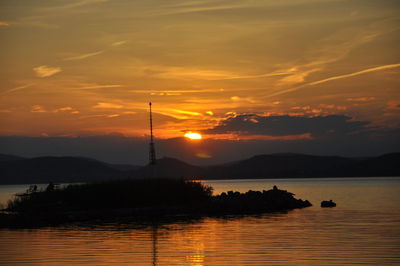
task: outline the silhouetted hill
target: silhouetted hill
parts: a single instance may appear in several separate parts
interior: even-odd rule
[[[194,166],[173,158],[165,158],[158,160],[156,166],[146,166],[130,173],[135,177],[150,177],[152,176],[174,178],[205,179],[240,179],[273,178],[290,178],[313,177],[352,177],[385,176],[400,176],[400,153],[389,154],[373,158],[348,158],[336,156],[319,156],[299,154],[287,154],[258,155],[248,159],[224,164],[205,167]]]
[[[236,162],[226,166],[216,166],[208,168],[208,177],[213,178],[266,178],[285,177],[289,178],[294,177],[317,177],[332,176],[332,173],[344,166],[353,163],[354,159],[332,156],[318,156],[299,154],[273,154],[269,155],[258,155],[246,160]]]
[[[357,161],[352,164],[345,166],[338,174],[338,176],[358,176],[359,173],[364,173],[365,176],[400,176],[400,153],[391,153],[387,154],[377,157],[373,158],[369,158]]]
[[[38,158],[15,160],[11,161],[4,161],[0,162],[0,183],[5,184],[32,183],[64,182],[85,182],[106,179],[124,177],[126,174],[104,163],[92,159],[72,157],[38,157]]]
[[[110,179],[116,179],[129,177],[134,178],[160,177],[165,178],[208,179],[229,179],[278,178],[323,177],[357,177],[380,176],[400,176],[400,153],[393,153],[371,158],[349,158],[334,156],[319,156],[299,154],[280,154],[258,155],[248,159],[224,164],[205,167],[195,166],[173,158],[163,158],[158,160],[155,166],[114,165],[87,158],[75,157],[42,157],[29,159],[21,158],[16,156],[0,155],[0,184],[36,183],[61,182],[65,183],[76,182],[86,182]]]
[[[4,154],[0,154],[0,162],[13,161],[25,159],[25,158],[19,156],[11,155]]]
[[[165,157],[157,160],[157,164],[153,166],[148,165],[138,169],[138,170],[132,172],[132,176],[139,178],[147,177],[151,177],[155,176],[169,178],[178,178],[199,179],[204,178],[204,169],[198,166],[192,165],[174,158]]]
[[[142,166],[133,165],[127,164],[106,164],[112,168],[116,169],[120,171],[133,171],[138,169],[142,167]]]

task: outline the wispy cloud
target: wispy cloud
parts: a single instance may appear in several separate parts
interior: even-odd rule
[[[377,71],[390,69],[400,67],[400,64],[388,64],[390,65],[385,65],[367,69],[352,73],[348,74],[341,75],[332,77],[317,81],[306,84],[309,85],[316,85],[327,82],[335,80],[347,78],[360,75],[367,73],[373,72]]]
[[[67,61],[80,60],[96,56],[102,54],[106,52],[106,50],[99,50],[99,51],[82,54],[65,58],[64,57],[64,61]],[[125,44],[128,41],[118,41],[111,44],[114,47],[120,46]]]
[[[319,104],[320,109],[321,108],[333,110],[343,111],[349,109],[345,106],[332,104]]]
[[[389,26],[383,29],[372,23],[371,27],[367,27],[363,30],[360,31],[355,28],[347,28],[336,32],[322,39],[315,43],[315,46],[311,53],[310,53],[305,56],[306,62],[302,64],[296,65],[291,68],[287,76],[282,78],[277,84],[279,86],[291,85],[292,86],[303,83],[313,72],[321,72],[327,69],[328,65],[339,61],[348,56],[350,52],[365,44],[373,41],[378,38],[378,37],[394,30],[393,28]],[[286,91],[278,92],[273,95],[278,95],[287,92]],[[299,85],[295,90],[303,87],[303,85]],[[343,40],[343,36],[348,36],[344,42]],[[326,82],[321,80],[316,82]],[[312,85],[310,82],[306,85]],[[291,91],[293,88],[286,90]]]
[[[231,99],[230,100],[234,101],[235,102],[244,102],[255,103],[256,101],[251,97],[246,97],[233,96],[229,98]]]
[[[79,114],[80,112],[72,107],[68,106],[64,107],[61,107],[54,110],[51,112],[58,113],[64,113],[75,114]]]
[[[370,68],[355,72],[352,73],[335,76],[320,80],[304,84],[303,85],[288,89],[270,94],[269,96],[275,96],[295,91],[308,86],[313,86],[324,83],[332,81],[337,80],[348,78],[373,72],[378,71],[386,70],[400,67],[400,64],[387,64],[389,65],[384,65],[372,68]]]
[[[120,109],[124,107],[123,105],[111,103],[104,102],[100,102],[98,103],[94,106],[91,108],[98,109]]]
[[[194,13],[211,11],[226,10],[233,9],[237,9],[242,7],[244,6],[238,5],[225,5],[223,6],[218,6],[198,7],[194,7],[184,8],[172,10],[168,12],[166,12],[162,15],[170,15],[183,14]]]
[[[124,85],[116,84],[103,84],[105,85],[99,84],[95,84],[91,85],[88,85],[80,88],[85,89],[93,89],[110,88],[117,88],[124,87]]]
[[[31,108],[31,112],[36,113],[44,113],[48,111],[43,107],[44,106],[39,105],[33,105]]]
[[[185,114],[195,116],[201,116],[201,113],[189,111],[175,109],[171,110],[173,111],[180,114]]]
[[[0,27],[5,27],[10,26],[10,23],[5,21],[0,21]]]
[[[100,50],[98,51],[92,52],[69,57],[65,58],[64,57],[64,61],[67,61],[80,60],[92,57],[105,53],[108,50]],[[127,41],[119,41],[112,43],[111,46],[115,47],[124,45]]]
[[[118,41],[113,43],[112,42],[112,46],[119,46],[123,45],[127,43],[127,41]]]
[[[368,102],[376,100],[376,97],[357,97],[355,98],[347,98],[346,101],[355,102]]]
[[[135,89],[129,90],[129,92],[141,94],[148,94],[153,95],[164,96],[181,95],[185,93],[209,93],[224,92],[225,90],[221,88],[219,89],[212,89],[197,88],[193,89],[186,89],[166,90],[161,90],[145,89],[137,90],[139,89],[133,90]],[[231,89],[229,90],[231,91],[235,91],[237,90]],[[244,89],[239,89],[242,90]]]
[[[32,6],[26,5],[26,8],[30,8],[29,11],[30,16],[16,18],[13,22],[8,22],[2,21],[5,23],[17,26],[22,26],[35,27],[49,29],[58,29],[61,27],[53,21],[49,22],[48,19],[53,17],[57,17],[57,22],[58,19],[74,9],[83,7],[94,4],[98,4],[110,1],[108,0],[77,0],[73,1],[53,1],[49,4],[45,3],[38,3]],[[56,4],[62,2],[66,3],[68,4]],[[9,26],[7,25],[0,25],[1,26]]]
[[[99,55],[105,52],[103,51],[105,50],[103,50],[99,51],[90,53],[83,54],[71,57],[66,58],[64,59],[65,61],[80,60],[95,56]]]
[[[57,109],[56,108],[55,112],[60,112],[71,111],[74,109],[71,107],[62,107]]]
[[[161,114],[170,117],[180,120],[184,120],[196,117],[198,118],[203,117],[203,114],[193,111],[170,108],[166,107],[168,108],[158,108],[155,110],[153,110],[154,113]]]
[[[218,80],[250,79],[265,78],[269,77],[282,76],[290,75],[293,72],[284,70],[280,71],[275,71],[268,73],[256,74],[252,74],[236,73],[228,71],[222,70],[204,69],[184,67],[168,66],[143,66],[137,70],[142,73],[143,76],[150,76],[163,79],[170,79],[193,80],[207,80],[211,81]]]
[[[55,24],[54,22],[52,23],[46,22],[46,16],[42,15],[37,15],[33,16],[23,17],[17,19],[11,23],[12,25],[26,27],[35,27],[45,29],[60,29],[59,25]]]
[[[240,1],[236,3],[233,1],[228,1],[229,3],[225,1],[219,1],[213,0],[215,1],[186,1],[165,6],[161,9],[152,12],[153,15],[169,15],[188,14],[193,13],[208,12],[228,10],[238,9],[242,8],[249,7],[248,1]]]
[[[0,94],[1,95],[3,95],[11,93],[17,91],[22,90],[29,87],[33,86],[35,84],[24,84],[26,85],[19,86],[5,91],[1,93]]]
[[[278,83],[279,85],[296,84],[304,82],[306,78],[307,77],[312,73],[316,72],[321,70],[321,68],[311,68],[313,69],[309,69],[301,71],[296,71],[298,70],[292,71],[288,71],[288,76],[281,79],[280,79]]]
[[[52,67],[44,65],[43,65],[33,68],[33,69],[38,77],[44,78],[45,77],[49,77],[54,75],[62,71],[60,67]]]
[[[84,6],[86,5],[100,3],[107,2],[110,0],[83,0],[79,1],[76,2],[72,3],[71,3],[63,7],[69,8],[72,8],[77,7]]]
[[[66,9],[70,9],[84,6],[93,4],[100,3],[108,2],[110,0],[81,0],[77,1],[68,1],[69,3],[65,5],[55,6],[49,7],[45,7],[40,10],[47,11],[54,11]]]

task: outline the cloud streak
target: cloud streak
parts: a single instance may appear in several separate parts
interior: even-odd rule
[[[110,0],[82,0],[78,1],[75,1],[71,3],[65,5],[49,7],[42,8],[43,11],[54,11],[67,9],[71,9],[80,7],[93,4],[108,2]]]
[[[47,111],[43,106],[39,105],[33,105],[31,108],[31,112],[36,113],[46,113]]]
[[[306,84],[307,86],[311,86],[320,84],[331,81],[341,79],[352,77],[368,73],[378,71],[385,70],[389,69],[396,68],[400,67],[400,64],[388,64],[390,65],[385,65],[367,69],[362,70],[357,72],[341,75],[332,77],[317,81]]]
[[[376,97],[358,97],[354,98],[347,98],[346,101],[353,102],[368,102],[375,101],[376,99]]]
[[[110,103],[104,102],[100,102],[98,103],[94,106],[91,108],[98,109],[120,109],[124,108],[124,106],[119,104]]]
[[[25,89],[26,88],[28,88],[34,85],[35,84],[24,84],[26,85],[19,86],[5,91],[1,93],[0,94],[0,95],[4,95],[14,92]]]
[[[274,71],[269,73],[255,74],[248,74],[236,73],[228,71],[223,70],[205,69],[184,67],[168,66],[147,66],[139,67],[139,72],[141,72],[143,76],[150,76],[163,79],[170,79],[193,80],[206,80],[211,81],[224,80],[247,79],[253,79],[273,77],[291,75],[293,71],[292,70]]]
[[[284,94],[298,90],[308,86],[313,86],[317,85],[336,80],[344,79],[373,72],[391,69],[400,67],[400,64],[387,64],[389,65],[384,65],[372,68],[370,68],[355,72],[352,73],[335,76],[320,80],[301,85],[301,86],[296,87],[281,91],[276,92],[269,95],[270,96],[275,96]]]
[[[37,77],[43,78],[52,76],[62,71],[63,70],[59,67],[52,67],[44,65],[43,65],[41,66],[40,66],[33,68],[34,72],[35,72]]]
[[[119,41],[112,43],[112,46],[116,47],[119,46],[123,45],[127,43],[127,41]]]
[[[119,88],[124,87],[124,85],[116,84],[105,84],[103,85],[96,84],[92,85],[88,85],[80,88],[83,89],[94,89],[111,88]]]
[[[103,51],[105,50],[102,50],[100,51],[89,53],[84,54],[76,56],[66,58],[63,60],[67,61],[80,60],[95,56],[99,55],[105,52]]]

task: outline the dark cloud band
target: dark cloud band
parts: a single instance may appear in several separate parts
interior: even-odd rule
[[[308,117],[304,116],[290,116],[286,115],[280,116],[261,116],[253,114],[246,114],[228,118],[215,127],[211,129],[204,131],[204,133],[215,134],[235,133],[241,135],[259,135],[280,136],[295,135],[308,133],[315,137],[328,135],[331,134],[345,134],[362,131],[366,129],[366,126],[371,123],[367,121],[353,121],[352,118],[344,115],[335,115]]]

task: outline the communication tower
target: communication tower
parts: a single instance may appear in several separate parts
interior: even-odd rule
[[[156,158],[154,142],[153,131],[152,113],[152,104],[153,103],[149,102],[150,116],[150,135],[149,152],[149,164],[151,165],[155,165],[156,163]]]

